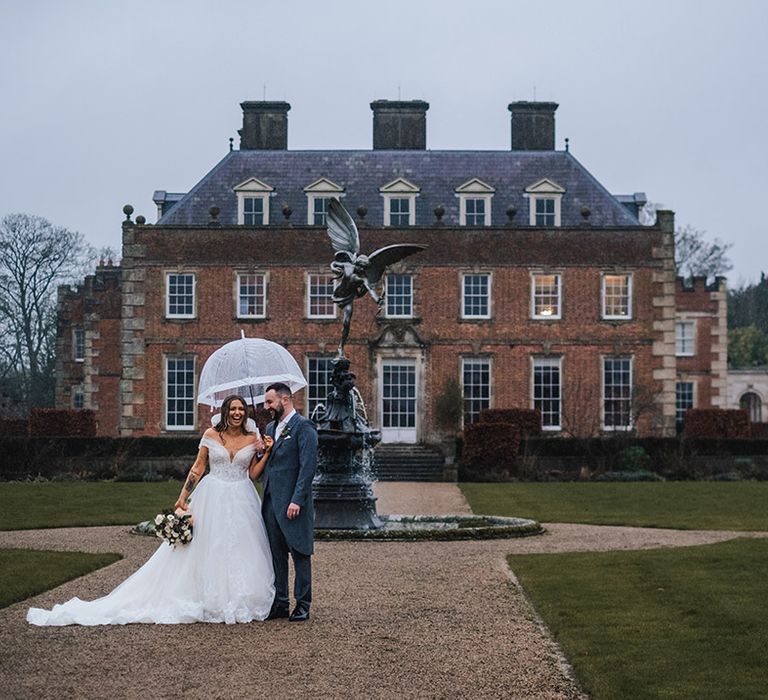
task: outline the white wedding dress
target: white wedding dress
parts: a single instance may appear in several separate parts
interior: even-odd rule
[[[144,565],[106,596],[89,602],[74,598],[49,610],[30,608],[26,620],[33,625],[97,625],[139,623],[175,624],[201,622],[246,622],[265,619],[271,608],[275,592],[272,559],[262,515],[260,498],[248,476],[248,467],[255,449],[253,445],[244,446],[230,461],[228,450],[215,439],[204,436],[199,444],[208,448],[210,472],[200,480],[188,504],[193,516],[193,539],[189,544],[172,547],[164,541]]]

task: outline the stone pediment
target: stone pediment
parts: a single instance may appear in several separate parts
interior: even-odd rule
[[[473,178],[457,187],[455,191],[460,194],[494,194],[496,189],[478,178]]]
[[[398,178],[381,187],[380,192],[385,194],[388,193],[411,193],[415,194],[420,192],[420,188],[411,182],[404,178]]]
[[[397,348],[408,347],[419,348],[424,347],[425,343],[420,338],[411,324],[403,323],[391,323],[384,327],[382,332],[376,341],[374,341],[374,346],[378,348]]]
[[[265,193],[274,191],[274,187],[273,187],[254,177],[248,179],[237,185],[233,189],[237,192],[256,192]]]
[[[531,194],[562,194],[566,191],[562,186],[547,178],[543,178],[525,189],[525,192]]]
[[[343,193],[345,188],[326,178],[320,177],[302,190],[306,193]]]

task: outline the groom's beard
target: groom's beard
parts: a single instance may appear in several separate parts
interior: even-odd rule
[[[278,424],[282,418],[284,414],[284,407],[282,404],[277,407],[272,409],[273,419]]]

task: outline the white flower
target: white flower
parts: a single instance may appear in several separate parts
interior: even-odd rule
[[[160,525],[163,521],[164,517],[162,514],[159,514],[155,517],[154,522],[156,525]]]

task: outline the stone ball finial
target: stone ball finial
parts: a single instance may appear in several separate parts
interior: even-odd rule
[[[506,214],[510,221],[512,221],[516,215],[517,213],[517,207],[513,205],[510,205],[506,210]]]
[[[218,206],[212,205],[209,209],[209,213],[211,217],[211,218],[215,220],[218,216],[220,212],[220,210]]]
[[[282,213],[286,221],[288,221],[292,215],[293,211],[289,204],[285,203],[282,208]]]
[[[123,208],[123,212],[126,216],[126,221],[130,221],[131,219],[130,218],[133,212],[134,212],[134,208],[130,204],[126,204]]]
[[[357,211],[358,216],[361,220],[365,218],[368,212],[367,208],[365,205],[362,205],[358,206],[356,211]]]
[[[146,222],[146,218],[142,215],[138,215],[136,218],[136,224],[139,225],[144,225]]]
[[[231,152],[233,151],[233,147],[234,139],[233,137],[229,137],[229,151]]]
[[[441,222],[443,217],[445,213],[445,208],[442,204],[438,204],[434,209],[434,214],[438,222]]]
[[[591,215],[591,209],[587,206],[582,206],[580,210],[581,215],[585,220],[588,219]]]

